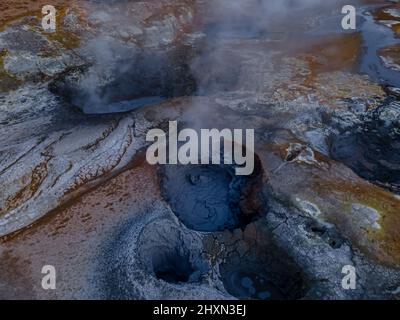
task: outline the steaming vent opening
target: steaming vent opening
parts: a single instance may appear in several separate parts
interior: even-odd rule
[[[197,89],[196,81],[191,72],[189,64],[189,53],[183,49],[177,49],[164,52],[145,52],[139,49],[125,48],[120,48],[116,45],[107,43],[112,51],[112,58],[104,57],[97,59],[95,63],[69,70],[60,76],[49,85],[49,89],[68,103],[88,114],[101,114],[127,112],[148,105],[154,104],[170,98],[193,95]]]
[[[144,271],[156,279],[171,283],[191,283],[199,281],[199,278],[203,269],[202,261],[196,254],[192,240],[188,234],[183,232],[175,223],[167,219],[158,219],[147,225],[142,231],[139,237],[138,250],[138,257]]]
[[[172,283],[188,282],[191,276],[194,272],[188,256],[185,254],[183,254],[176,249],[171,249],[167,250],[161,250],[153,253],[152,257],[152,261],[153,273],[155,274],[156,278],[161,279],[167,282]]]

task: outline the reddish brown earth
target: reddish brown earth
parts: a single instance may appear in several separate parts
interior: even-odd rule
[[[155,201],[159,198],[159,187],[155,167],[148,165],[143,156],[132,164],[132,167],[98,188],[87,193],[68,204],[55,210],[29,227],[21,231],[0,239],[2,258],[0,262],[0,298],[15,299],[28,297],[47,298],[62,298],[56,292],[76,292],[76,296],[82,296],[88,288],[85,288],[84,281],[93,267],[92,263],[106,242],[107,237],[112,233],[115,226],[122,221],[140,215]],[[60,266],[59,290],[51,292],[39,290],[42,276],[41,267],[48,264]]]

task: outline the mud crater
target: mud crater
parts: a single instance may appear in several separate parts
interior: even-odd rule
[[[190,70],[190,54],[189,49],[178,49],[154,52],[147,52],[138,49],[131,52],[115,53],[117,58],[106,63],[89,64],[67,70],[48,86],[51,91],[73,106],[88,114],[114,113],[125,112],[162,101],[169,98],[193,95],[197,89],[196,81]]]
[[[253,248],[249,248],[249,250],[245,255],[241,255],[235,248],[230,252],[224,262],[220,265],[221,278],[228,293],[240,299],[279,300],[287,300],[300,299],[305,296],[306,280],[300,268],[286,252],[286,251],[276,246],[271,239],[263,239]]]
[[[170,205],[173,211],[182,223],[190,229],[203,232],[212,232],[242,228],[257,218],[263,213],[267,211],[267,200],[262,191],[262,186],[264,179],[264,173],[260,161],[256,157],[255,164],[255,170],[251,176],[235,176],[235,165],[165,165],[160,168],[161,184],[163,197]]]
[[[190,247],[191,243],[193,246],[192,236],[182,231],[172,222],[168,220],[161,220],[160,222],[151,223],[143,229],[139,238],[138,245],[138,256],[146,271],[157,279],[170,283],[180,283],[195,282],[199,281],[201,270],[205,268],[202,259],[194,247]]]

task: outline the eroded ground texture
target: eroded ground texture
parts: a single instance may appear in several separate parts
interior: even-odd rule
[[[112,1],[100,0],[52,1],[57,9],[57,32],[47,34],[41,27],[41,6],[49,1],[2,0],[0,10],[0,298],[79,299],[383,299],[400,299],[400,5],[398,1],[357,1],[357,31],[341,30],[341,1],[299,1],[249,0],[234,3],[227,0]],[[181,128],[255,128],[255,169],[251,177],[234,176],[234,166],[150,166],[146,160],[146,133],[152,128],[167,128],[170,120],[177,120]],[[57,271],[57,290],[42,290],[42,266],[53,265]],[[342,289],[342,269],[346,264],[356,267],[357,285],[355,291]]]

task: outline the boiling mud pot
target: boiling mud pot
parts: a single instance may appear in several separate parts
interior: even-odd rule
[[[226,285],[229,289],[228,290],[233,293],[234,296],[241,298],[255,298],[265,300],[274,298],[278,299],[282,298],[283,294],[281,293],[280,289],[276,287],[273,283],[268,280],[268,276],[264,273],[247,271],[243,270],[238,270],[238,271],[230,273],[228,278],[224,280]]]
[[[291,299],[299,299],[303,297],[305,293],[304,278],[301,271],[284,251],[274,246],[269,242],[260,245],[264,248],[259,252],[252,252],[244,256],[241,256],[232,251],[224,263],[220,266],[222,280],[227,291],[232,295],[240,299],[280,300]]]
[[[255,160],[255,172],[249,176],[236,176],[234,165],[164,165],[160,170],[162,188],[164,197],[180,220],[190,229],[206,232],[229,230],[245,226],[259,215],[266,207],[266,199],[261,196],[262,175],[259,160]]]
[[[246,265],[246,267],[223,271],[224,277],[223,279],[224,285],[227,291],[234,296],[240,299],[278,300],[282,300],[289,299],[290,295],[295,299],[301,298],[301,288],[295,283],[293,283],[294,291],[288,292],[283,291],[279,286],[274,283],[277,280],[273,278],[277,275],[269,274],[261,267],[257,267],[249,270],[252,266]],[[288,279],[281,278],[280,280],[287,281]]]

